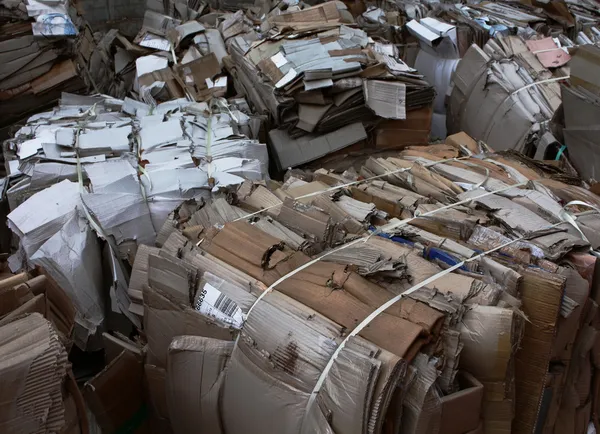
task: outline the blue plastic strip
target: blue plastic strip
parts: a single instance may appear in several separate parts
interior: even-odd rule
[[[412,247],[414,247],[415,243],[402,237],[389,235],[390,234],[379,232],[381,233],[377,233],[377,236],[402,244],[408,245]],[[368,228],[370,232],[375,232],[376,228],[372,226]]]
[[[429,260],[438,260],[452,266],[459,264],[462,261],[445,251],[439,248],[433,247],[429,247],[424,250],[424,257]],[[461,270],[468,271],[465,265],[460,267]]]
[[[566,149],[567,146],[563,144],[557,153],[557,154],[555,158],[556,161],[558,161]]]

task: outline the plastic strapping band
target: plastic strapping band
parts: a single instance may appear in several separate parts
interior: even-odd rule
[[[351,338],[357,335],[377,317],[401,299],[439,279],[440,278],[462,267],[466,264],[480,259],[488,255],[504,248],[516,242],[526,239],[526,235],[517,238],[472,257],[464,260],[428,278],[389,300],[374,311],[352,330],[337,347],[321,374],[308,400],[303,421],[304,424],[318,394],[335,362],[340,353]],[[558,226],[563,223],[557,223],[548,227],[548,229]]]
[[[490,119],[494,119],[498,111],[503,107],[505,103],[515,95],[522,91],[536,86],[550,83],[569,79],[571,76],[565,76],[561,77],[557,77],[530,83],[522,87],[517,89],[511,93],[507,95],[507,96],[500,105],[497,106],[490,117]],[[486,129],[484,136],[487,140],[491,130],[496,124],[493,122],[491,122]]]
[[[150,190],[152,190],[152,185],[150,175],[148,171],[145,168],[138,164],[138,169],[148,180]],[[141,191],[145,201],[147,201],[147,197],[146,190],[142,182],[140,182],[140,185]]]
[[[212,160],[211,156],[212,122],[212,111],[210,111],[209,116],[207,121],[206,142],[206,150],[205,154],[207,161],[207,173],[210,184],[210,178],[212,178]]]
[[[490,177],[490,172],[488,168],[484,167],[486,174],[485,178],[480,182],[476,184],[472,187],[473,190],[476,189],[483,187]],[[479,167],[478,165],[468,162],[464,162],[467,166],[474,167]]]
[[[229,107],[229,106],[224,98],[214,98],[213,100],[216,106],[221,107],[221,108],[226,110],[233,120],[237,123],[239,123],[238,119],[237,118],[232,112]]]
[[[567,147],[566,145],[562,145],[557,154],[555,158],[556,161],[558,161],[566,149]]]
[[[539,81],[528,84],[512,92],[510,96],[512,96],[523,90],[543,84],[566,80],[570,78],[570,75],[566,75],[568,76],[558,77],[552,78]]]
[[[142,161],[142,151],[143,151],[142,147],[141,138],[137,132],[136,132],[135,136],[135,140],[137,144],[137,156],[138,162]],[[150,190],[152,190],[152,184],[149,172],[142,166],[138,163],[138,171],[143,175],[147,177]],[[146,189],[144,185],[140,179],[140,189],[145,202],[148,202],[147,194]]]
[[[175,47],[174,43],[170,41],[169,43],[170,47],[170,50],[173,57],[173,61],[176,66],[178,64],[177,59],[177,57],[175,53]]]
[[[475,155],[473,153],[469,148],[462,144],[460,144],[460,148],[464,151],[463,152],[469,156]]]
[[[295,201],[302,199],[318,196],[340,190],[345,188],[364,183],[391,175],[408,172],[418,165],[420,163],[416,163],[412,166],[407,168],[402,168],[367,178],[331,187],[324,190],[308,193],[294,198]],[[263,208],[257,211],[238,218],[232,221],[234,222],[248,219],[274,208],[282,206],[282,202],[278,204]],[[454,158],[441,160],[421,165],[423,167],[431,167],[440,164],[455,161],[465,160],[471,158],[470,156]]]
[[[83,173],[80,159],[79,138],[80,131],[78,128],[75,138],[76,164],[80,194],[80,200],[84,214],[90,225],[96,232],[99,235],[106,240],[114,256],[118,258],[118,248],[111,237],[107,236],[101,226],[96,220],[88,208],[83,198],[83,196],[87,193],[83,184]],[[129,274],[120,262],[121,269],[127,280],[129,278]],[[94,114],[95,108],[95,104],[90,109],[90,114]],[[113,269],[113,275],[116,276],[116,273]]]
[[[545,49],[533,51],[532,53],[535,54],[549,52],[555,51],[559,50],[564,51],[563,48],[559,47],[557,47],[555,48]]]
[[[600,213],[600,209],[586,202],[581,201],[577,200],[574,200],[564,205],[563,209],[561,211],[560,216],[564,222],[568,223],[576,229],[581,236],[583,240],[589,243],[589,241],[579,226],[576,221],[576,216],[567,211],[567,208],[574,205],[587,207],[592,209],[598,213]],[[590,246],[590,250],[593,251],[593,247]]]
[[[282,277],[272,284],[264,291],[259,295],[246,314],[246,319],[258,303],[279,284],[301,271],[318,262],[330,255],[362,242],[367,242],[371,237],[383,232],[390,231],[406,225],[417,218],[429,216],[453,207],[468,203],[479,198],[502,192],[514,188],[528,184],[524,182],[490,192],[486,192],[474,198],[470,198],[439,208],[421,214],[417,217],[408,218],[395,223],[384,226],[370,234],[356,239],[341,246],[324,253],[316,258],[297,268]]]

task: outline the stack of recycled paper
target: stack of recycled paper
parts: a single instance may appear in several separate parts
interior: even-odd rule
[[[25,273],[12,275],[4,270],[6,264],[3,262],[0,278],[0,381],[2,388],[3,403],[0,409],[0,426],[3,432],[28,432],[74,434],[88,429],[87,417],[83,399],[75,381],[67,358],[70,347],[75,312],[69,298],[53,281],[43,274],[35,276]]]
[[[367,131],[386,119],[403,122],[411,118],[411,111],[424,107],[429,108],[435,95],[433,88],[413,69],[400,60],[395,45],[385,40],[379,41],[369,38],[366,32],[354,26],[354,20],[344,4],[339,2],[327,2],[315,6],[269,14],[262,26],[263,38],[256,41],[256,35],[251,29],[225,39],[230,55],[229,70],[233,76],[236,90],[247,97],[257,112],[271,115],[275,128],[269,132],[271,147],[279,168],[295,167],[367,139]],[[410,143],[427,142],[427,133],[417,139],[409,137]]]
[[[594,277],[600,218],[596,211],[600,198],[583,187],[577,176],[516,153],[492,153],[463,133],[449,137],[445,143],[346,161],[345,170],[290,171],[284,183],[246,181],[208,199],[186,201],[171,214],[156,237],[156,246],[137,249],[129,291],[142,294],[147,357],[134,365],[110,367],[94,381],[118,378],[126,372],[144,372],[154,423],[182,434],[200,425],[215,433],[303,432],[370,433],[387,432],[436,433],[531,432],[537,427],[553,433],[585,433],[599,403],[598,389],[589,387],[598,379],[598,283]]]
[[[407,64],[415,67],[436,90],[431,127],[432,137],[443,138],[448,134],[464,131],[477,140],[481,140],[498,150],[515,149],[539,159],[549,156],[555,156],[565,141],[562,136],[561,86],[568,78],[573,51],[579,46],[597,44],[600,39],[597,14],[591,12],[597,3],[575,1],[559,5],[538,3],[534,6],[522,3],[497,2],[491,3],[440,5],[408,2],[386,3],[377,8],[371,7],[361,13],[358,21],[370,35],[393,40],[399,39],[400,55]]]
[[[110,242],[105,254],[111,271],[111,310],[125,313],[134,325],[141,326],[139,318],[130,312],[131,300],[127,292],[129,270],[120,260],[133,261],[138,245],[152,245],[169,213],[187,199],[210,198],[211,192],[249,180],[258,181],[267,178],[268,155],[265,145],[243,134],[252,134],[252,118],[222,100],[213,100],[210,105],[178,100],[152,107],[130,99],[122,100],[100,97],[81,97],[65,94],[56,110],[33,116],[11,142],[7,154],[14,182],[7,192],[11,212],[8,217],[9,226],[20,239],[20,251],[9,260],[15,270],[25,264],[42,265],[72,298],[78,313],[75,334],[76,342],[82,349],[103,327],[105,316],[102,262],[103,253],[95,233]],[[243,101],[236,100],[237,106],[244,106]]]
[[[143,25],[133,42],[146,51],[143,56],[130,56],[129,61],[135,61],[136,78],[133,87],[140,100],[153,104],[175,98],[187,98],[192,101],[205,101],[213,97],[219,97],[225,94],[228,84],[227,77],[222,73],[223,59],[227,54],[225,44],[217,27],[217,18],[209,15],[199,16],[205,9],[206,4],[201,4],[197,10],[180,4],[183,10],[176,14],[181,18],[174,18],[174,11],[166,11],[146,10]]]
[[[513,149],[543,159],[548,143],[556,143],[549,122],[561,104],[560,85],[568,76],[561,68],[552,71],[548,69],[562,66],[570,60],[570,55],[556,46],[552,38],[524,40],[516,35],[489,40],[483,48],[472,45],[458,64],[452,79],[452,89],[448,107],[449,113],[448,125],[450,132],[463,131],[499,150]]]
[[[576,50],[570,63],[571,69],[570,79],[562,84],[561,91],[563,102],[564,119],[563,140],[568,155],[574,166],[585,180],[598,179],[598,164],[600,164],[600,143],[595,133],[599,111],[600,101],[600,83],[597,79],[600,68],[600,48],[593,45],[583,45]]]
[[[1,127],[10,125],[46,105],[53,104],[62,92],[87,91],[88,78],[83,71],[93,49],[94,40],[90,30],[86,28],[82,20],[71,7],[68,0],[54,1],[50,2],[31,0],[9,1],[0,1],[0,50],[3,68],[0,74],[0,99]]]

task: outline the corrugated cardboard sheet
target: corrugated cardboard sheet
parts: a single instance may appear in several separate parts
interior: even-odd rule
[[[596,133],[598,126],[597,115],[600,110],[600,86],[595,73],[600,67],[600,52],[593,44],[577,49],[570,64],[571,70],[570,86],[563,85],[560,90],[564,101],[565,123],[565,128],[564,132],[566,144],[569,150],[569,157],[580,174],[585,178],[598,178],[597,168],[600,160],[598,148],[599,144]]]
[[[230,341],[225,341],[195,336],[179,336],[172,340],[169,349],[167,368],[167,405],[174,434],[182,434],[190,432],[201,426],[208,432],[218,434],[222,432],[219,402],[222,381],[221,374],[229,359],[234,343]]]
[[[513,418],[514,394],[514,351],[520,340],[520,333],[518,325],[520,319],[511,309],[489,306],[476,306],[465,314],[461,326],[461,336],[464,347],[461,356],[461,367],[476,377],[484,386],[483,419],[485,432],[496,433],[510,433]]]
[[[64,426],[64,410],[62,396],[62,383],[66,374],[67,354],[51,324],[39,314],[34,313],[0,327],[0,384],[0,431],[9,433],[14,432],[57,432]]]
[[[86,384],[83,393],[87,404],[94,415],[97,422],[104,432],[116,432],[120,430],[140,434],[148,432],[148,409],[145,404],[143,393],[143,363],[141,359],[128,351],[124,351],[101,372]]]
[[[476,378],[465,372],[461,372],[458,379],[460,386],[460,390],[452,394],[442,397],[441,401],[442,407],[441,421],[440,424],[443,428],[442,432],[445,434],[465,434],[477,429],[480,423],[481,410],[484,392],[484,387]]]
[[[516,373],[515,382],[515,422],[513,426],[513,433],[528,433],[533,431],[536,427],[542,396],[552,354],[552,349],[556,335],[556,328],[566,280],[561,276],[548,273],[525,270],[522,274],[523,278],[520,287],[523,312],[529,320],[525,324],[524,333],[520,348],[516,354],[515,369]]]
[[[295,166],[312,161],[333,152],[344,148],[367,138],[363,125],[360,123],[355,123],[350,125],[343,127],[336,131],[330,133],[319,135],[308,135],[295,139],[291,138],[285,130],[276,129],[269,131],[269,136],[276,153],[278,165],[282,169]]]
[[[209,320],[198,312],[173,299],[156,289],[146,286],[144,290],[144,326],[148,339],[148,363],[155,364],[160,367],[166,367],[169,344],[175,336],[192,334],[198,336],[203,336],[226,340],[232,340],[232,335],[228,328],[224,328]]]

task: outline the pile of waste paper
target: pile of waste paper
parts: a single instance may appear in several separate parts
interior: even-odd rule
[[[600,139],[595,132],[597,124],[598,108],[600,104],[600,81],[598,81],[598,72],[600,72],[600,47],[593,45],[583,45],[577,49],[570,63],[571,74],[569,80],[561,85],[561,94],[563,101],[562,109],[564,120],[564,127],[562,131],[564,139],[563,144],[560,149],[564,150],[568,148],[570,161],[584,179],[596,179],[598,175],[599,154],[597,150],[600,143]]]
[[[549,123],[561,104],[560,81],[565,80],[568,76],[557,71],[551,72],[546,67],[565,65],[570,59],[570,55],[557,48],[552,38],[525,41],[516,35],[489,40],[482,49],[475,45],[471,46],[457,66],[452,79],[452,91],[449,104],[450,118],[447,123],[453,126],[453,132],[464,131],[495,148],[502,150],[513,149],[533,156],[539,148],[542,159],[544,148],[538,145],[546,133],[553,134]],[[547,59],[549,53],[554,53],[552,59]]]
[[[415,70],[398,59],[397,47],[386,41],[378,42],[368,37],[365,31],[347,26],[345,16],[350,14],[342,3],[328,2],[320,5],[269,17],[270,30],[263,40],[252,43],[252,33],[234,36],[226,40],[231,54],[233,75],[258,112],[271,113],[275,128],[269,133],[273,151],[280,168],[295,166],[356,143],[366,138],[365,128],[371,128],[381,119],[407,119],[409,110],[430,106],[435,95],[433,89]]]
[[[81,17],[72,9],[68,0],[48,2],[27,0],[13,1],[0,1],[0,50],[3,67],[0,76],[0,112],[2,116],[0,127],[9,126],[44,106],[53,105],[62,92],[86,92],[89,79],[84,73],[93,50],[94,39]]]
[[[108,241],[112,276],[111,305],[115,311],[124,313],[137,326],[142,325],[130,312],[130,299],[127,293],[128,272],[119,263],[133,257],[139,245],[153,245],[157,233],[170,213],[186,199],[211,197],[213,191],[248,180],[258,181],[267,178],[268,159],[266,145],[245,135],[252,135],[252,118],[223,100],[213,100],[210,104],[176,100],[152,107],[130,99],[124,101],[108,98],[65,95],[57,109],[32,117],[8,145],[17,158],[7,163],[21,173],[19,180],[5,192],[12,211],[8,217],[8,225],[21,239],[19,252],[10,258],[11,266],[17,270],[26,260],[43,267],[73,299],[77,311],[75,341],[83,349],[104,321],[103,274],[101,264],[102,250],[93,231]],[[236,107],[247,107],[241,99]],[[36,213],[42,207],[45,213]]]
[[[0,381],[3,385],[3,404],[0,413],[0,422],[3,432],[58,432],[66,434],[88,432],[87,411],[81,392],[76,383],[68,361],[68,351],[71,347],[71,333],[73,328],[75,311],[69,298],[51,278],[36,272],[13,275],[8,272],[6,262],[2,262],[2,271],[0,275],[0,360]]]
[[[597,1],[454,4],[406,1],[367,4],[359,0],[317,2],[150,0],[146,4],[79,0],[76,13],[67,0],[0,0],[0,57],[12,67],[0,73],[2,125],[12,125],[2,150],[6,176],[2,181],[0,255],[0,432],[104,433],[323,434],[585,434],[600,430],[600,189],[597,185],[600,41]],[[86,11],[97,25],[102,12],[108,17],[95,34],[86,23]]]
[[[327,169],[291,171],[283,183],[249,181],[207,199],[187,201],[171,214],[157,235],[156,246],[138,249],[128,292],[140,295],[147,348],[145,361],[127,369],[145,371],[153,414],[161,424],[183,434],[200,425],[214,433],[283,432],[531,432],[537,425],[551,432],[584,432],[598,402],[590,386],[597,375],[597,296],[593,277],[598,239],[600,198],[579,185],[578,177],[518,154],[479,153],[478,145],[464,134],[453,136],[444,144],[413,148],[391,155],[366,157],[340,173]],[[125,368],[112,367],[99,377],[123,377]]]
[[[431,4],[406,2],[396,3],[385,2],[379,7],[371,7],[362,13],[359,23],[371,23],[365,29],[371,37],[394,34],[394,41],[400,48],[400,55],[407,64],[415,67],[436,90],[431,129],[432,137],[443,138],[448,134],[464,131],[477,140],[481,140],[498,150],[515,149],[542,160],[546,151],[555,156],[566,139],[562,135],[563,121],[561,117],[561,85],[568,83],[572,56],[579,46],[597,44],[600,40],[596,2],[539,3],[534,6],[523,3],[487,2],[476,4],[458,4],[441,7]],[[598,68],[592,63],[586,63],[587,68]]]

